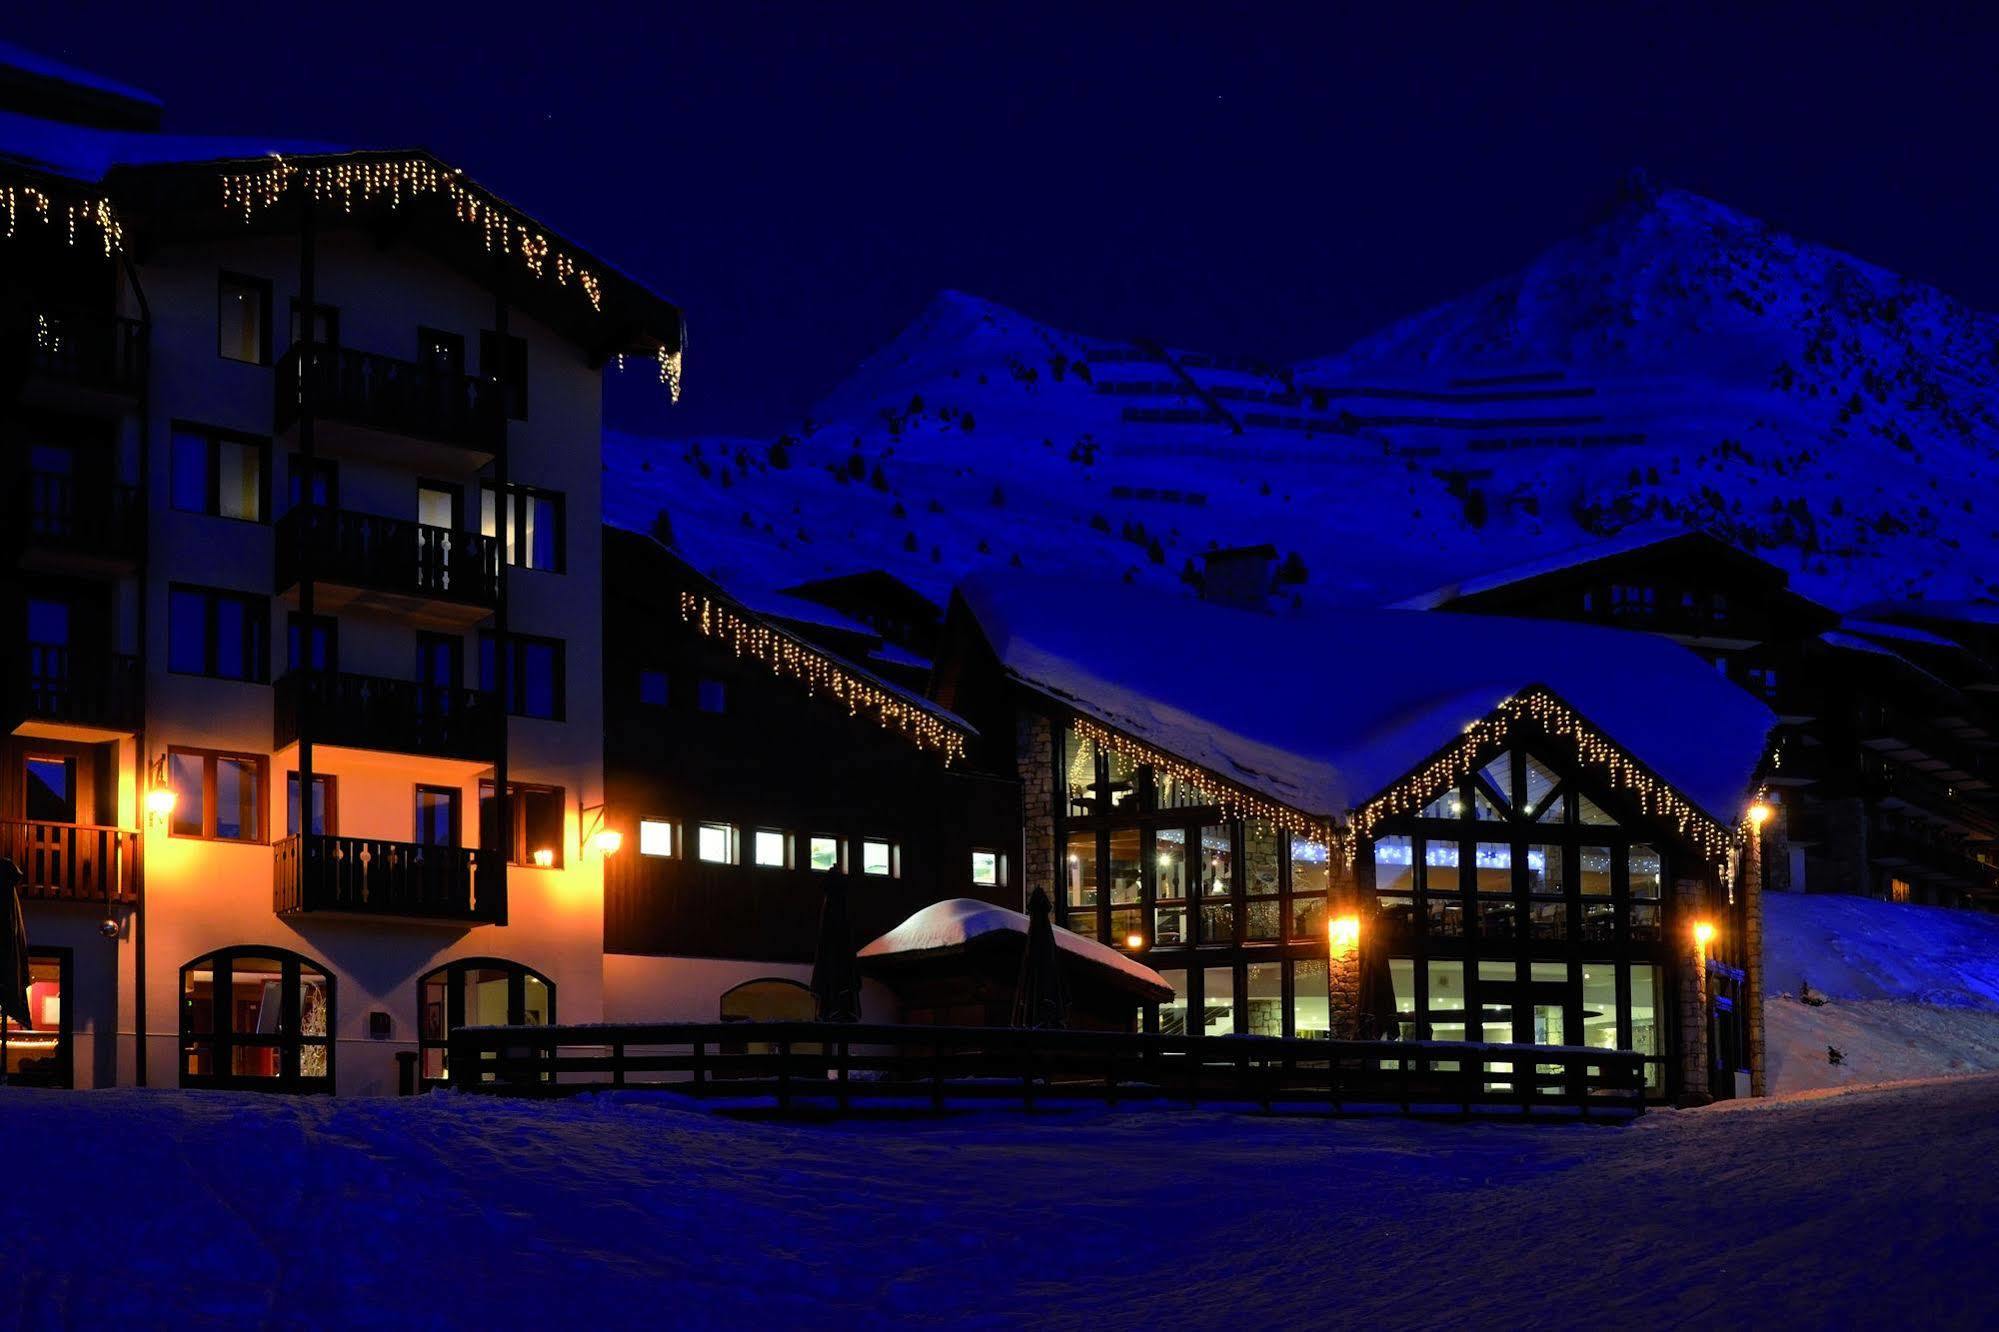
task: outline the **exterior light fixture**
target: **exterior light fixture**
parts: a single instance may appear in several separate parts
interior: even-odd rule
[[[1696,923],[1693,929],[1693,935],[1696,947],[1704,951],[1710,945],[1716,934],[1715,926],[1711,922],[1703,920]]]
[[[1749,819],[1754,826],[1759,829],[1768,822],[1774,812],[1772,806],[1765,801],[1759,799],[1751,805],[1748,811]]]
[[[534,865],[539,868],[550,868],[554,865],[555,854],[552,848],[541,848],[533,851],[532,858]]]
[[[589,846],[601,856],[608,856],[616,853],[622,846],[622,833],[613,829],[601,829],[592,835]]]
[[[1331,919],[1328,924],[1329,946],[1335,957],[1349,954],[1357,950],[1360,934],[1360,922],[1357,915],[1343,915]]]
[[[1134,952],[1142,950],[1146,944],[1145,936],[1139,932],[1132,932],[1126,935],[1124,942],[1127,949]]]
[[[171,787],[157,786],[148,791],[145,798],[145,808],[149,821],[155,826],[163,826],[177,805],[177,794]]]

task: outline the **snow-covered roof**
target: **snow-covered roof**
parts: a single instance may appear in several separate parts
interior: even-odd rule
[[[1867,637],[1899,640],[1931,646],[1962,650],[1962,645],[1948,638],[1914,626],[1862,618],[1848,617],[1841,621],[1841,628],[1851,633],[1863,635]]]
[[[176,165],[257,160],[280,154],[291,156],[338,154],[349,150],[336,144],[273,137],[177,135],[76,125],[0,110],[0,157],[45,173],[84,183],[100,183],[114,168]]]
[[[1026,937],[1030,922],[1027,914],[975,899],[961,898],[938,902],[922,908],[893,929],[861,948],[857,956],[864,958],[917,955],[961,948],[974,938],[997,933],[1011,933]],[[1156,988],[1164,996],[1172,994],[1172,987],[1155,971],[1108,946],[1055,925],[1053,931],[1059,949],[1117,972],[1142,985]]]
[[[1720,545],[1728,545],[1706,533],[1675,524],[1651,522],[1635,525],[1611,537],[1555,551],[1541,557],[1467,579],[1448,583],[1393,604],[1392,610],[1432,610],[1456,600],[1686,538],[1703,537]]]
[[[1836,630],[1828,630],[1819,635],[1821,641],[1834,648],[1868,654],[1890,660],[1899,667],[1945,688],[1950,688],[1947,683],[1928,669],[1887,645],[1872,638]]]
[[[0,70],[26,75],[35,80],[67,85],[93,93],[153,109],[162,108],[161,100],[150,92],[62,62],[10,42],[0,41]]]
[[[959,594],[1010,675],[1114,729],[1305,815],[1340,818],[1404,777],[1510,698],[1534,685],[1551,690],[1604,734],[1713,818],[1733,824],[1761,764],[1774,715],[1689,650],[1657,636],[1561,622],[1400,610],[1311,610],[1263,615],[1134,585],[996,572],[966,580]]]

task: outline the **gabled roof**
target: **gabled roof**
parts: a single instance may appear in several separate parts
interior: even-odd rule
[[[1013,937],[1025,942],[1031,920],[1025,913],[975,899],[960,898],[936,902],[919,910],[890,931],[862,947],[856,956],[864,960],[912,959],[960,953],[980,938],[999,943]],[[1155,971],[1115,949],[1055,925],[1054,936],[1059,950],[1114,974],[1120,982],[1158,1001],[1172,997],[1172,987]]]
[[[1608,538],[1560,550],[1528,561],[1444,585],[1393,604],[1393,610],[1432,610],[1475,596],[1629,554],[1683,544],[1769,569],[1781,584],[1788,585],[1788,574],[1712,533],[1656,522],[1636,525]]]
[[[1306,610],[1274,615],[1235,610],[1136,585],[996,572],[966,580],[958,596],[1012,678],[1117,731],[1303,815],[1337,820],[1394,786],[1480,722],[1536,687],[1552,694],[1721,826],[1735,824],[1761,764],[1775,716],[1686,648],[1656,636],[1550,621],[1435,612]]]

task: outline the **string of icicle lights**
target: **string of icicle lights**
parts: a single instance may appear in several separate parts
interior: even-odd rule
[[[1331,830],[1328,820],[1317,819],[1219,778],[1208,771],[1171,754],[1138,741],[1080,715],[1070,723],[1077,734],[1133,762],[1213,794],[1225,818],[1261,820],[1325,845],[1330,842]]]
[[[739,614],[711,598],[683,590],[680,599],[682,617],[705,636],[725,644],[739,657],[748,657],[769,666],[773,674],[803,682],[809,694],[826,693],[847,706],[850,715],[868,714],[885,729],[896,729],[921,748],[940,753],[947,765],[964,759],[966,734],[933,712],[888,689],[849,670],[793,638]]]
[[[1613,787],[1633,795],[1645,814],[1673,822],[1682,837],[1730,874],[1738,833],[1715,821],[1604,736],[1553,693],[1536,687],[1507,699],[1489,716],[1471,725],[1453,745],[1358,809],[1351,821],[1352,836],[1346,844],[1350,863],[1356,843],[1369,838],[1382,819],[1412,814],[1480,766],[1494,749],[1509,745],[1517,728],[1526,725],[1573,743],[1579,761],[1603,773]]]
[[[122,226],[109,200],[102,198],[85,198],[58,200],[43,190],[30,185],[0,184],[0,211],[5,217],[4,237],[13,239],[22,220],[38,221],[45,225],[62,225],[66,231],[68,244],[75,247],[81,235],[94,234],[100,239],[105,257],[109,257],[122,249],[124,237]]]
[[[601,280],[578,256],[552,240],[520,214],[468,182],[461,171],[421,157],[345,160],[297,164],[275,153],[268,161],[246,171],[222,174],[223,205],[251,222],[259,211],[275,206],[295,184],[316,202],[334,204],[350,215],[359,205],[385,203],[393,211],[417,196],[442,196],[448,200],[458,221],[479,230],[487,252],[515,256],[533,277],[580,290],[594,311],[602,312]],[[682,351],[661,346],[656,351],[660,379],[676,403],[680,396]]]

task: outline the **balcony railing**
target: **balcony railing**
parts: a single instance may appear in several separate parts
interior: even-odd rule
[[[281,915],[326,912],[470,923],[502,923],[506,918],[506,868],[500,856],[475,849],[423,845],[369,838],[296,834],[276,842],[274,849],[274,910]]]
[[[19,547],[54,550],[134,562],[144,555],[145,513],[141,492],[134,486],[80,479],[63,473],[31,471],[17,475],[12,491],[0,501],[0,512],[6,512],[11,540]]]
[[[281,748],[298,740],[355,748],[473,760],[491,760],[499,747],[501,730],[497,699],[486,691],[337,672],[296,670],[279,677],[274,686],[274,747]]]
[[[487,536],[405,520],[315,506],[299,506],[277,523],[277,590],[281,592],[299,582],[307,563],[315,580],[422,598],[446,600],[489,608],[498,604],[500,575],[498,540]]]
[[[122,732],[137,729],[143,711],[143,677],[138,658],[132,655],[78,651],[68,646],[29,642],[16,649],[10,704],[14,719],[73,724]]]
[[[12,860],[25,876],[21,892],[28,899],[93,903],[129,903],[138,900],[137,853],[138,833],[111,827],[0,819],[0,858]]]
[[[17,317],[15,339],[24,346],[30,374],[43,380],[122,395],[136,395],[144,385],[147,365],[147,334],[145,325],[137,320],[70,310],[37,310]]]
[[[315,343],[297,343],[277,363],[275,421],[277,432],[288,430],[306,409],[322,419],[435,441],[490,453],[500,448],[504,426],[502,386],[492,379],[452,372],[376,354]]]

